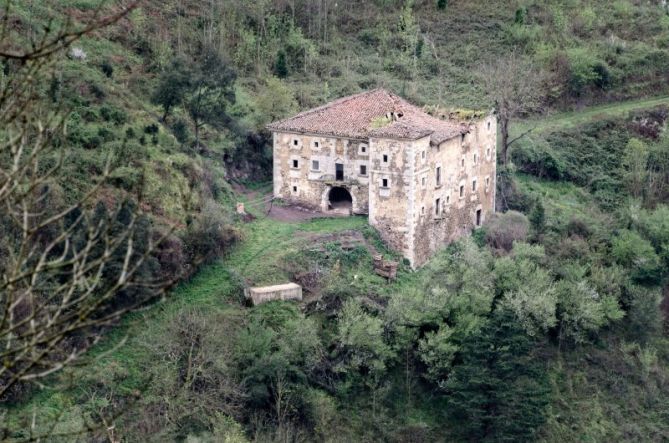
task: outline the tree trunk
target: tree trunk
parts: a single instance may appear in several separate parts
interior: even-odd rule
[[[502,165],[505,166],[507,165],[507,153],[508,149],[509,129],[509,119],[503,117],[500,118],[501,138],[502,138],[501,143],[501,155]]]

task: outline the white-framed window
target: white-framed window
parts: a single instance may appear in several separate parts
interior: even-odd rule
[[[293,193],[297,193],[298,190],[297,186],[292,186],[292,189]]]
[[[312,140],[311,145],[312,149],[316,150],[320,150],[321,148],[321,142],[318,140]]]
[[[359,170],[360,175],[362,176],[366,176],[367,174],[367,165],[360,165]]]
[[[293,138],[290,142],[290,147],[293,149],[300,149],[301,147],[301,142],[299,138]]]
[[[320,165],[318,160],[312,160],[312,170],[317,171],[321,170],[320,169]]]
[[[387,164],[389,161],[389,155],[387,154],[383,154],[382,156],[382,160],[384,164]]]
[[[368,145],[366,144],[360,144],[359,147],[359,154],[362,155],[368,155]]]
[[[473,156],[473,164],[476,165],[477,165],[478,161],[478,157],[477,153],[474,153]]]
[[[425,207],[423,205],[421,208],[421,215],[424,215],[425,211]]]
[[[427,181],[425,176],[423,176],[421,180],[422,187],[425,188],[426,188],[427,184]]]
[[[292,168],[294,169],[298,169],[299,167],[299,160],[295,159],[293,159],[292,162]]]
[[[390,183],[388,178],[382,178],[381,181],[381,187],[384,188],[389,188]]]
[[[474,193],[477,189],[477,179],[473,179],[472,184],[472,190]]]
[[[441,211],[441,199],[439,198],[438,197],[435,201],[435,215],[439,215]]]
[[[490,186],[490,177],[488,176],[486,176],[485,181],[485,190],[488,191]]]
[[[464,188],[465,188],[464,184],[460,184],[459,189],[459,197],[460,199],[464,198]]]
[[[441,166],[437,166],[435,170],[435,179],[436,185],[437,187],[441,186]]]

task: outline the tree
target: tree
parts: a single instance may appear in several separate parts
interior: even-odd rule
[[[286,58],[287,58],[285,50],[279,50],[274,68],[275,73],[278,78],[286,78],[288,75],[288,69],[287,62]]]
[[[166,120],[172,108],[182,103],[191,83],[191,74],[188,63],[182,58],[176,58],[166,70],[160,76],[158,85],[152,97],[152,103],[159,105],[163,108],[162,122]]]
[[[546,408],[550,401],[550,388],[545,370],[534,354],[534,343],[517,324],[515,316],[503,309],[495,312],[478,334],[473,334],[463,342],[460,354],[461,362],[455,366],[449,378],[444,384],[448,392],[449,412],[462,436],[473,441],[532,441],[538,428],[545,422]]]
[[[626,146],[622,161],[623,175],[623,180],[629,192],[633,197],[638,198],[642,197],[647,184],[648,173],[647,166],[648,166],[649,152],[648,148],[644,142],[635,138],[629,140]]]
[[[90,209],[100,188],[110,175],[109,161],[102,174],[91,176],[91,186],[81,194],[64,199],[60,194],[61,184],[66,180],[61,167],[67,159],[64,125],[67,115],[57,97],[44,94],[55,75],[58,58],[68,46],[82,36],[116,22],[136,7],[138,1],[117,6],[115,13],[105,17],[98,9],[88,23],[78,27],[69,21],[60,26],[47,27],[29,43],[22,47],[24,40],[11,28],[2,28],[0,44],[0,57],[5,68],[0,91],[0,230],[0,358],[0,400],[6,400],[21,383],[34,382],[74,364],[99,336],[99,329],[116,322],[125,314],[161,294],[168,284],[155,285],[143,278],[153,249],[164,237],[157,238],[148,231],[148,224],[133,206],[122,205],[112,210]],[[124,293],[133,295],[124,300],[118,296]]]
[[[500,126],[501,138],[500,155],[503,167],[507,165],[509,146],[531,131],[527,131],[510,140],[510,125],[513,119],[518,117],[541,109],[543,96],[542,87],[544,80],[544,74],[527,59],[516,52],[512,52],[488,64],[481,70],[480,76],[489,98],[494,105]]]
[[[227,112],[227,108],[230,103],[234,102],[235,96],[233,87],[236,76],[234,71],[218,53],[211,49],[204,49],[202,58],[197,61],[195,68],[191,73],[191,79],[188,86],[188,93],[184,101],[184,106],[194,125],[196,149],[200,148],[200,131],[206,123],[216,127],[223,127],[233,122]]]

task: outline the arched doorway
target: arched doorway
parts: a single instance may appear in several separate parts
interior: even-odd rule
[[[328,209],[340,212],[350,213],[352,206],[352,197],[349,191],[342,187],[334,187],[329,190],[328,196]]]

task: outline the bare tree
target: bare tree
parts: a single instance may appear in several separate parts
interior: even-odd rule
[[[509,128],[511,121],[515,118],[541,109],[544,95],[542,89],[544,78],[543,72],[526,59],[516,52],[512,52],[484,66],[479,74],[489,97],[494,104],[500,125],[501,139],[500,151],[502,163],[505,167],[508,159],[508,148],[513,143],[529,133],[531,129],[509,140],[510,135]]]
[[[117,4],[111,9],[101,5],[82,26],[69,21],[56,29],[46,23],[42,32],[22,47],[10,24],[11,1],[7,0],[0,23],[0,61],[6,73],[0,81],[0,262],[0,401],[6,399],[12,388],[23,382],[35,382],[72,364],[96,341],[100,328],[115,322],[123,315],[162,294],[168,284],[145,281],[142,271],[154,248],[166,236],[155,236],[148,232],[146,220],[129,204],[108,211],[101,205],[94,209],[95,197],[111,171],[108,166],[100,177],[91,177],[91,187],[73,201],[59,200],[55,190],[65,179],[62,167],[67,157],[65,142],[65,109],[44,99],[43,92],[55,70],[57,60],[77,38],[120,20],[139,4],[138,0]]]

